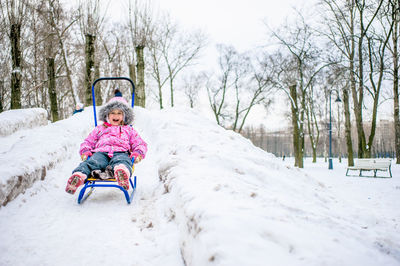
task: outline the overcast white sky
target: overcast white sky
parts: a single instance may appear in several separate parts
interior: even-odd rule
[[[211,41],[219,43],[233,44],[237,50],[246,50],[252,48],[257,45],[260,45],[265,38],[264,34],[267,30],[263,22],[267,20],[271,23],[277,24],[282,22],[287,13],[291,10],[291,5],[297,0],[285,0],[277,1],[255,0],[238,1],[226,0],[205,0],[201,1],[191,0],[187,1],[181,0],[158,0],[162,10],[168,10],[173,17],[176,18],[181,25],[204,29],[205,32],[209,34]]]
[[[266,28],[265,23],[276,26],[282,23],[289,14],[293,12],[293,7],[302,7],[304,2],[311,3],[315,3],[316,0],[281,0],[277,1],[265,0],[248,0],[244,1],[234,0],[152,0],[155,10],[166,11],[184,28],[202,29],[209,36],[211,45],[218,43],[230,44],[240,51],[248,50],[265,43],[266,35]],[[116,17],[121,17],[125,11],[128,0],[112,0],[108,11]],[[120,7],[125,5],[125,9]]]

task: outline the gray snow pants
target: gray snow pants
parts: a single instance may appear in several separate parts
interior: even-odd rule
[[[104,171],[109,164],[113,170],[115,166],[119,164],[124,164],[129,170],[131,175],[132,167],[132,163],[130,158],[128,152],[114,152],[113,157],[110,158],[106,152],[95,152],[88,160],[81,162],[79,166],[74,169],[72,173],[81,172],[89,176],[93,170],[99,170]]]

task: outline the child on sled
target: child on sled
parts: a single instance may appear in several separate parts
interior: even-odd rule
[[[132,158],[136,164],[144,158],[147,151],[147,145],[133,128],[130,124],[133,122],[134,116],[132,109],[123,97],[113,97],[99,112],[99,119],[105,123],[96,127],[89,135],[80,146],[80,154],[83,161],[79,165],[73,172],[71,177],[67,180],[66,192],[74,194],[78,187],[83,184],[86,179],[93,171],[104,170],[111,167],[114,173],[114,176],[120,186],[127,190],[129,189],[129,179],[132,169]]]

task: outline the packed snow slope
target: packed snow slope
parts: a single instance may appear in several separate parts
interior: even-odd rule
[[[0,138],[0,165],[5,166],[0,168],[0,206],[5,205],[37,180],[44,179],[48,170],[53,168],[57,163],[69,157],[76,152],[75,144],[81,141],[90,131],[91,126],[93,129],[94,122],[87,122],[92,116],[89,111],[79,116],[73,116],[72,118],[47,125],[47,111],[41,108],[32,108],[34,109],[14,110],[0,113],[0,127],[12,129],[12,131],[7,131],[6,135]],[[81,121],[84,116],[86,121]]]
[[[31,108],[29,109],[23,109],[11,110],[5,111],[0,113],[0,137],[2,137],[10,135],[21,129],[27,129],[45,125],[48,123],[47,118],[47,111],[42,108]]]
[[[72,196],[64,192],[66,181],[79,162],[78,148],[80,143],[93,126],[91,108],[66,120],[55,123],[68,134],[75,125],[81,126],[72,144],[66,144],[64,135],[58,135],[59,143],[53,140],[51,125],[42,127],[40,133],[32,134],[32,145],[40,141],[43,145],[35,148],[42,155],[50,139],[53,146],[68,147],[60,150],[65,160],[57,160],[54,166],[47,171],[44,179],[36,181],[30,188],[0,209],[0,265],[234,265],[400,265],[400,211],[398,204],[400,197],[400,168],[393,164],[393,178],[372,178],[346,177],[344,164],[336,164],[334,171],[328,171],[325,163],[322,168],[308,166],[303,170],[292,167],[292,162],[284,161],[252,145],[250,141],[231,131],[224,130],[213,122],[188,109],[172,109],[160,111],[151,111],[135,107],[136,118],[134,126],[150,146],[146,159],[136,166],[135,174],[138,178],[138,190],[131,205],[127,205],[121,191],[111,188],[97,189],[83,205],[76,204],[77,195]],[[24,147],[16,145],[5,154],[23,154]],[[49,158],[42,157],[33,163],[45,165]],[[9,167],[5,160],[0,160],[2,169]],[[21,168],[26,163],[20,160]],[[33,148],[27,148],[30,154]]]

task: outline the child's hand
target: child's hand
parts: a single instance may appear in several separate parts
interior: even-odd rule
[[[135,164],[138,163],[143,159],[141,155],[140,155],[136,157],[135,158],[134,164],[135,162]]]
[[[92,156],[92,153],[88,151],[89,152],[84,152],[81,156],[82,161],[86,161],[89,156]]]
[[[130,157],[131,159],[134,158],[134,162],[133,163],[135,164],[140,162],[143,158],[143,156],[136,152],[134,152],[130,154]]]

